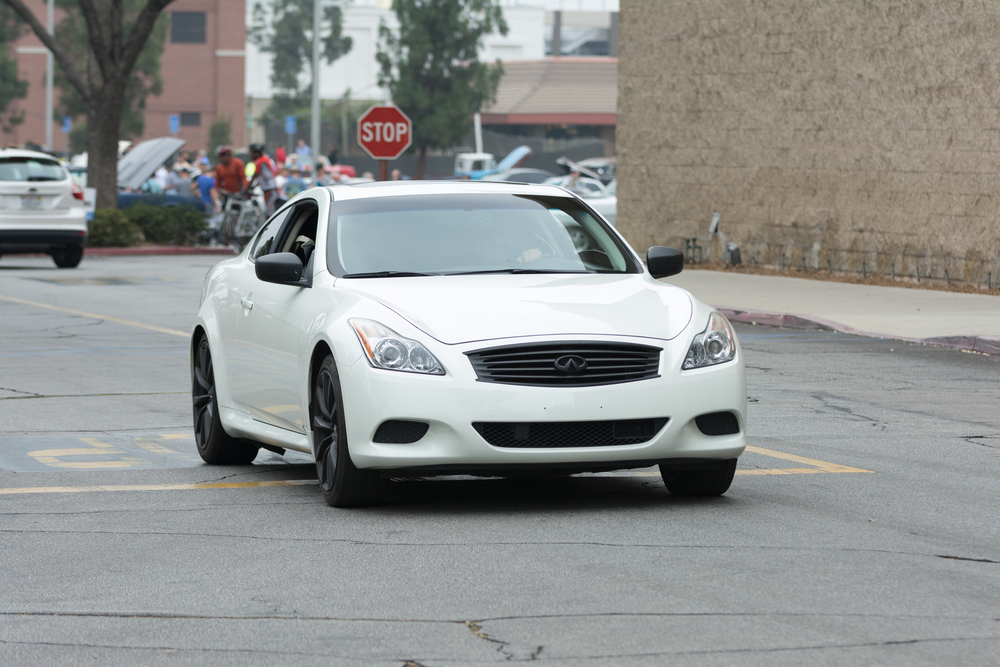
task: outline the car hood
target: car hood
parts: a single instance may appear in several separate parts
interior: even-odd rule
[[[607,335],[636,336],[668,340],[677,336],[690,322],[693,306],[689,294],[680,288],[661,283],[653,283],[641,275],[496,275],[361,279],[338,279],[336,288],[369,298],[396,312],[425,333],[446,344],[457,344],[499,338],[557,335]]]
[[[135,146],[124,156],[119,160],[118,165],[117,185],[124,188],[137,189],[150,177],[155,173],[156,169],[182,147],[186,142],[182,139],[171,137],[162,137],[143,142]]]

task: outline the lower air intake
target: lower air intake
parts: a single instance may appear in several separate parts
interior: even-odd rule
[[[429,425],[423,422],[400,420],[388,420],[379,426],[373,438],[374,443],[387,444],[410,444],[418,441],[428,432]]]
[[[667,422],[668,418],[580,422],[539,422],[535,423],[513,422],[486,423],[478,422],[471,424],[490,445],[502,448],[560,448],[625,446],[648,442],[659,433]]]
[[[732,412],[716,412],[698,416],[695,420],[699,429],[704,435],[711,436],[716,436],[736,434],[740,432],[739,425],[737,418]]]

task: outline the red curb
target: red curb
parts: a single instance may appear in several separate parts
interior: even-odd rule
[[[236,254],[232,248],[223,246],[215,247],[156,246],[149,247],[121,248],[85,248],[84,257],[131,256],[178,255],[232,255]]]
[[[854,335],[877,338],[898,340],[923,344],[950,347],[991,355],[1000,356],[1000,337],[974,336],[946,336],[920,339],[888,335],[881,333],[860,331],[846,325],[816,317],[724,308],[719,309],[730,321],[803,330],[831,330]]]

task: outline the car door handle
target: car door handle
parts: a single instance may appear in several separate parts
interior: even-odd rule
[[[248,310],[252,310],[253,306],[253,302],[249,300],[246,298],[241,298],[241,303],[244,308]]]

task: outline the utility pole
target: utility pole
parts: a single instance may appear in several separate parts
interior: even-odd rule
[[[48,49],[46,61],[46,86],[45,109],[45,149],[50,152],[54,149],[53,142],[53,112],[54,60],[52,52]],[[54,0],[48,0],[47,7],[47,29],[50,34],[54,34]]]
[[[312,147],[312,158],[314,165],[322,153],[320,134],[320,53],[321,39],[320,34],[322,7],[322,0],[313,0],[314,5],[313,22],[312,79],[311,143]]]

